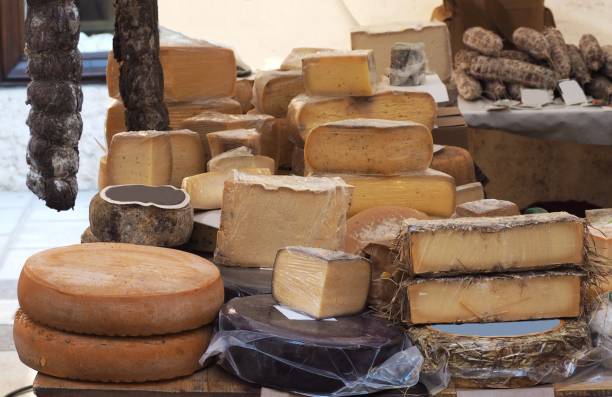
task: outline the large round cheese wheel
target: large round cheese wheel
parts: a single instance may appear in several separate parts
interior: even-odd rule
[[[42,373],[56,377],[89,381],[114,382],[141,382],[175,378],[192,374],[200,368],[198,361],[210,342],[212,331],[212,326],[206,326],[193,330],[170,335],[143,337],[110,337],[82,335],[60,331],[34,322],[22,311],[18,311],[14,320],[13,335],[16,349],[22,363]]]
[[[467,150],[460,147],[452,146],[444,146],[444,148],[434,153],[433,159],[430,168],[443,172],[454,177],[457,186],[476,182],[475,169],[473,159],[471,155]]]
[[[20,306],[33,320],[57,329],[87,334],[141,336],[172,333],[197,328],[210,323],[214,320],[223,301],[223,284],[218,269],[209,261],[193,254],[171,249],[115,243],[94,243],[69,246],[42,251],[28,258],[22,270],[18,285],[18,295]]]

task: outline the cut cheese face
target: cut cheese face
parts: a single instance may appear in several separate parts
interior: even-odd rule
[[[107,165],[107,155],[102,155],[104,156],[101,156],[99,161],[98,178],[98,189],[100,190],[107,186],[108,186]]]
[[[376,62],[376,67],[379,76],[386,75],[391,63],[391,50],[394,44],[399,42],[410,43],[422,42],[424,46],[429,70],[437,74],[444,82],[450,79],[452,67],[452,57],[449,31],[445,23],[439,22],[429,22],[416,25],[404,24],[397,24],[377,26],[359,27],[351,32],[351,46],[353,50],[360,49],[373,49]]]
[[[215,263],[224,265],[248,267],[272,267],[277,251],[288,246],[296,245],[337,250],[342,243],[346,227],[346,216],[351,198],[351,188],[338,178],[324,178],[289,176],[260,176],[235,173],[234,179],[225,183],[222,216],[215,255]]]
[[[338,51],[324,52],[307,55],[302,58],[302,68],[305,90],[308,95],[335,96],[368,96],[373,95],[376,89],[377,74],[372,50],[360,50],[358,51],[342,52]]]
[[[254,100],[254,105],[257,112],[271,115],[278,118],[282,118],[286,117],[288,106],[292,99],[298,95],[304,93],[304,86],[301,69],[297,71],[267,71],[258,73],[255,78],[253,90]]]
[[[160,131],[140,131],[138,132],[124,132],[116,134],[112,139],[107,157],[107,172],[108,184],[112,185],[133,184],[140,184],[157,186],[171,184],[173,166],[172,155],[172,145],[169,133]]]
[[[213,210],[209,211],[199,212],[194,215],[193,222],[193,231],[190,239],[187,245],[189,249],[200,252],[213,253],[216,246],[216,239],[218,230],[220,226],[221,210]]]
[[[387,177],[378,177],[343,174],[339,176],[348,184],[354,186],[353,197],[349,213],[350,217],[369,208],[383,206],[396,206],[412,208],[423,212],[431,216],[450,217],[454,211],[455,205],[455,186],[453,178],[445,174],[430,169],[426,171]]]
[[[410,313],[410,323],[415,324],[514,321],[537,319],[574,317],[580,316],[581,298],[581,282],[582,274],[578,272],[553,272],[521,273],[489,276],[461,277],[422,279],[409,284],[407,288]]]
[[[430,131],[433,127],[437,111],[436,103],[429,93],[415,92],[383,91],[368,97],[314,97],[301,95],[293,99],[289,106],[287,117],[295,136],[304,142],[312,129],[322,124],[330,122],[356,118],[380,119],[417,122],[426,126]]]
[[[183,179],[187,177],[205,172],[206,166],[206,162],[205,153],[200,141],[198,134],[192,131],[186,130],[169,131],[172,151],[172,175],[170,184],[176,187],[180,187]]]
[[[261,134],[255,129],[237,129],[233,130],[229,130],[213,132],[206,135],[212,158],[223,153],[242,146],[246,147],[251,150],[252,154],[257,155],[261,153]]]
[[[272,290],[273,297],[280,303],[317,319],[357,314],[365,308],[369,287],[371,274],[370,263],[364,258],[338,251],[301,247],[287,247],[279,251],[274,262],[274,268]]]
[[[480,182],[474,182],[469,184],[461,185],[457,186],[456,191],[456,204],[460,205],[464,203],[469,202],[485,199],[484,189]]]
[[[298,48],[293,48],[289,55],[284,59],[280,67],[280,70],[285,71],[293,70],[297,70],[301,72],[302,68],[302,60],[305,56],[325,52],[331,52],[336,50],[328,48],[301,47],[300,47],[296,47]]]
[[[401,238],[405,254],[401,260],[413,274],[500,272],[500,271],[548,268],[564,264],[583,264],[583,224],[580,218],[563,212],[504,217],[480,218],[460,218],[449,220],[412,220],[405,223]]]
[[[224,185],[225,181],[229,180],[233,178],[233,172],[221,171],[214,171],[192,176],[184,179],[182,183],[182,188],[190,195],[192,208],[204,210],[221,208],[222,202]],[[240,169],[241,172],[262,175],[273,175],[269,168],[248,168],[246,169]]]
[[[488,217],[511,216],[520,215],[520,211],[518,207],[515,203],[508,201],[493,199],[485,199],[481,200],[464,203],[456,207],[456,217]]]
[[[314,172],[385,175],[391,175],[405,172],[422,171],[428,168],[432,160],[433,148],[433,140],[430,130],[424,125],[408,121],[398,121],[374,119],[349,119],[324,124],[313,129],[308,136],[304,149],[306,166]]]
[[[454,177],[456,185],[461,185],[476,182],[475,169],[473,160],[471,154],[466,150],[460,147],[452,146],[444,146],[441,150],[434,152],[431,164],[431,168],[445,173]]]
[[[223,300],[223,286],[219,271],[213,264],[201,257],[172,249],[117,243],[95,243],[75,245],[45,250],[28,258],[20,275],[18,287],[18,297],[21,308],[35,321],[57,329],[86,334],[121,336],[142,336],[174,333],[197,328],[213,321]]]
[[[243,146],[240,147],[223,153],[209,160],[207,167],[209,172],[228,172],[236,169],[251,168],[268,168],[273,175],[276,171],[275,160],[266,156],[255,155],[251,154],[249,149]]]
[[[254,79],[251,74],[251,76],[242,78],[238,78],[236,82],[235,93],[232,98],[239,102],[241,107],[241,113],[244,114],[255,107],[252,105]]]

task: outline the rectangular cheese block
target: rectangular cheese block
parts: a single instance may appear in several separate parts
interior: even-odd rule
[[[250,110],[254,108],[254,106],[252,103],[253,96],[254,76],[253,75],[237,79],[236,84],[234,96],[232,98],[240,103],[241,109],[241,113],[244,114]]]
[[[183,178],[187,177],[205,172],[206,168],[206,160],[204,150],[201,144],[198,134],[192,131],[186,130],[175,130],[169,132],[172,151],[172,175],[170,184],[180,189]]]
[[[191,128],[181,127],[182,122],[187,119],[203,112],[211,111],[223,113],[238,114],[242,111],[239,103],[233,99],[229,98],[211,98],[209,99],[203,99],[191,102],[166,102],[166,106],[168,111],[170,129],[189,129]],[[107,145],[109,144],[114,134],[126,131],[125,118],[125,108],[123,104],[120,100],[113,100],[107,110],[105,125],[105,130]]]
[[[189,241],[186,245],[187,248],[198,252],[213,253],[216,246],[217,233],[220,225],[221,210],[213,210],[211,211],[195,212],[193,219],[193,230]]]
[[[223,153],[210,159],[207,166],[208,171],[230,171],[234,169],[247,168],[268,168],[273,175],[276,170],[275,162],[274,159],[264,156],[251,154],[251,151],[247,148],[243,146]]]
[[[288,106],[292,99],[298,95],[304,93],[304,85],[301,70],[285,71],[277,71],[273,70],[258,73],[255,77],[253,91],[253,100],[254,106],[257,112],[271,115],[278,118],[282,118],[286,117]]]
[[[242,146],[249,148],[252,154],[257,155],[261,153],[261,134],[255,129],[236,129],[234,130],[229,130],[213,132],[206,135],[211,153],[211,156],[214,157],[220,154]]]
[[[305,143],[305,161],[308,167],[315,173],[319,172],[359,174],[386,175],[415,171],[423,171],[428,168],[431,162],[433,153],[433,140],[430,130],[423,125],[409,121],[399,121],[375,119],[349,119],[324,124],[312,129]]]
[[[485,197],[483,186],[480,182],[473,182],[466,184],[457,186],[456,191],[456,204],[460,205],[467,202],[470,202],[484,199]]]
[[[515,203],[509,201],[493,199],[483,199],[481,200],[468,202],[457,206],[455,211],[457,217],[488,217],[511,216],[520,215],[520,211],[518,207]]]
[[[335,51],[334,49],[326,48],[304,47],[296,47],[298,48],[293,48],[289,55],[285,58],[281,64],[280,70],[284,71],[293,70],[302,70],[302,60],[305,56],[319,53],[324,52],[328,52]]]
[[[437,74],[444,81],[448,81],[451,75],[452,65],[452,57],[449,32],[446,24],[439,22],[428,22],[419,24],[399,23],[387,25],[361,27],[354,29],[351,33],[351,46],[353,50],[360,49],[373,49],[376,62],[376,67],[379,76],[385,75],[390,67],[391,55],[391,48],[397,42],[411,43],[422,42],[425,46],[425,51],[429,70]]]
[[[215,263],[224,265],[248,267],[273,267],[275,257],[279,249],[295,245],[336,250],[341,246],[346,228],[346,216],[350,202],[352,189],[339,178],[324,178],[289,176],[259,176],[235,173],[234,179],[225,183],[221,224],[215,254]]]
[[[302,69],[305,90],[308,95],[335,96],[369,96],[375,92],[377,79],[373,51],[369,50],[357,50],[359,51],[342,52],[338,51],[317,53],[304,56],[302,60]]]
[[[275,300],[281,304],[317,319],[341,316],[354,315],[364,310],[367,300],[371,274],[370,263],[364,258],[339,251],[302,247],[289,247],[279,250],[275,258],[272,285],[272,294]]]
[[[515,321],[552,318],[578,317],[581,312],[581,289],[582,273],[573,271],[551,271],[538,273],[513,273],[485,276],[439,278],[414,280],[408,283],[407,289],[409,308],[409,321],[414,324],[482,322]]]
[[[353,198],[349,213],[351,216],[369,208],[384,206],[396,206],[412,208],[426,213],[431,216],[450,217],[455,210],[455,187],[453,178],[442,173],[429,169],[425,171],[393,176],[369,176],[340,174],[347,184],[354,186]]]
[[[162,28],[160,32],[160,45],[159,56],[164,76],[164,97],[166,101],[188,101],[210,97],[224,97],[233,95],[236,82],[236,62],[233,50],[217,46],[202,40],[196,40]],[[119,67],[111,51],[108,58],[107,69],[107,81],[109,96],[120,99],[119,86]]]
[[[102,155],[104,156],[101,156],[99,161],[98,178],[98,189],[101,190],[105,187],[108,186],[107,167],[107,155]]]
[[[191,206],[195,209],[205,210],[212,209],[217,209],[221,208],[222,202],[224,185],[225,181],[229,180],[233,178],[233,172],[219,171],[213,171],[191,176],[183,179],[181,186],[190,196],[190,200]],[[267,168],[250,168],[238,170],[241,172],[260,175],[272,175],[271,171]]]
[[[113,136],[107,156],[107,176],[109,185],[136,184],[141,184],[157,186],[170,184],[172,176],[173,167],[171,138],[169,132],[155,131],[139,131],[137,132],[122,132]]]
[[[564,212],[503,217],[442,219],[438,220],[411,220],[405,222],[400,238],[403,248],[401,261],[412,274],[460,273],[475,273],[547,268],[565,264],[583,264],[583,221],[579,218]]]
[[[301,95],[293,99],[289,106],[287,118],[290,123],[296,138],[301,139],[302,143],[306,140],[308,133],[316,126],[330,122],[348,119],[359,118],[411,121],[425,125],[430,131],[433,127],[437,111],[436,103],[429,93],[417,92],[383,91],[368,97],[316,97]]]
[[[595,210],[586,210],[586,218],[588,226],[589,236],[587,242],[590,250],[597,255],[605,258],[612,259],[612,209],[599,209]]]

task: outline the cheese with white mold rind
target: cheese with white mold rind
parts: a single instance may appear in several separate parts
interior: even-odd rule
[[[567,213],[552,213],[484,218],[463,218],[436,220],[410,220],[405,222],[401,233],[402,255],[400,259],[411,274],[461,273],[459,274],[536,269],[545,269],[566,264],[583,264],[583,237],[584,225],[581,219]]]
[[[169,132],[172,151],[172,175],[170,184],[180,188],[182,180],[187,177],[205,172],[206,166],[206,160],[205,153],[200,141],[198,134],[189,130],[174,130]]]
[[[520,211],[518,207],[515,203],[509,201],[493,199],[485,199],[481,200],[464,203],[456,207],[456,217],[488,217],[511,216],[520,215]]]
[[[370,263],[364,258],[343,252],[304,247],[287,247],[278,251],[274,264],[272,291],[272,295],[279,303],[318,319],[357,314],[365,308],[369,287],[371,274]]]
[[[253,155],[249,149],[243,146],[237,148],[220,154],[214,157],[208,162],[207,167],[209,172],[216,172],[214,171],[227,172],[235,169],[250,168],[268,168],[273,175],[276,170],[276,165],[274,159],[266,156],[257,155]]]
[[[257,155],[261,154],[261,134],[255,129],[234,129],[232,130],[228,130],[212,132],[206,135],[210,150],[211,156],[214,157],[220,154],[242,146],[249,148],[252,154]]]
[[[250,267],[272,267],[278,250],[285,247],[297,245],[336,250],[340,248],[346,229],[346,215],[350,204],[352,188],[339,178],[325,178],[289,176],[260,176],[234,172],[234,179],[226,182],[223,194],[222,216],[215,254],[215,263],[223,265]]]
[[[273,70],[258,73],[255,78],[253,89],[253,103],[255,108],[259,113],[268,114],[278,118],[282,118],[286,117],[288,106],[292,99],[298,95],[304,93],[304,85],[301,71],[277,71]]]
[[[348,119],[324,124],[312,129],[306,141],[305,148],[305,161],[309,169],[315,172],[385,175],[391,175],[405,172],[422,171],[428,168],[431,162],[433,153],[433,140],[430,130],[424,125],[409,121],[399,121],[375,119]]]

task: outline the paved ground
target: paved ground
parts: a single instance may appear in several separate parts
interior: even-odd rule
[[[31,384],[34,375],[33,371],[21,364],[14,349],[12,338],[12,328],[13,316],[18,306],[17,297],[17,281],[24,262],[30,255],[48,248],[79,243],[81,234],[88,225],[88,204],[95,191],[80,192],[74,211],[58,212],[48,208],[39,200],[29,192],[0,192],[0,397],[19,387]]]

